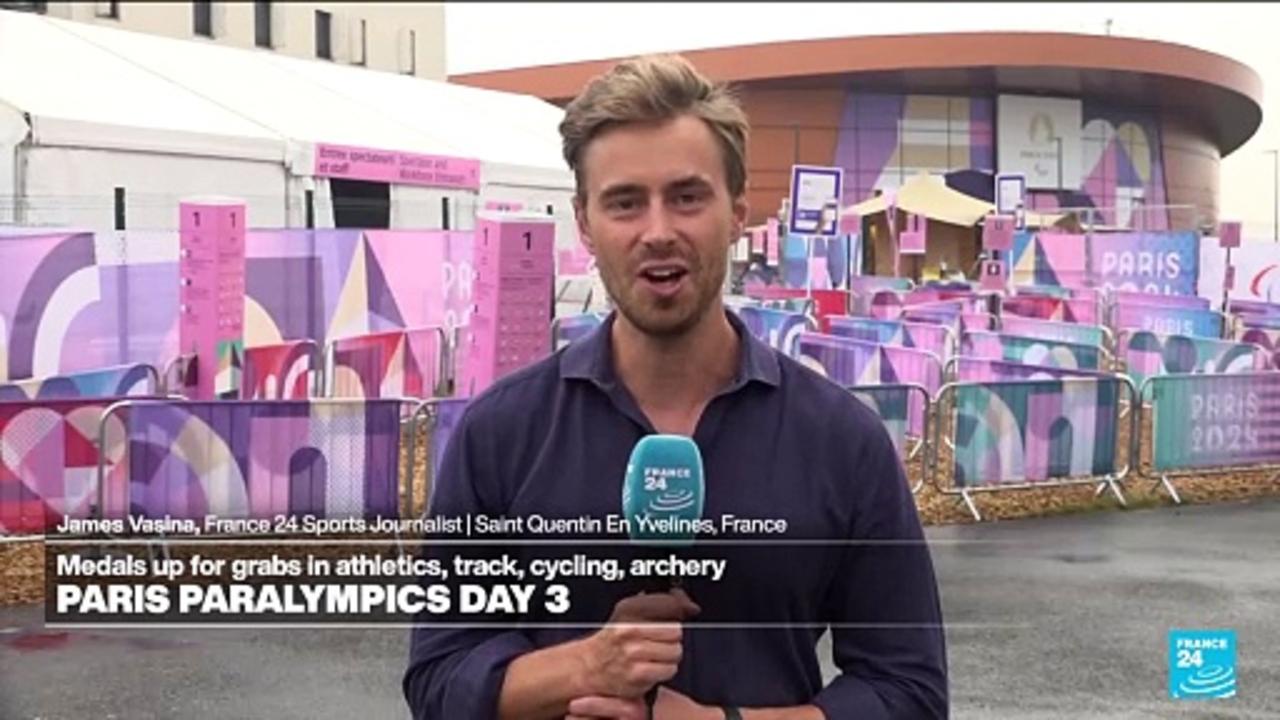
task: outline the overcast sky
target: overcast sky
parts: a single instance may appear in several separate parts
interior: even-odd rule
[[[1280,4],[1252,3],[907,3],[446,3],[448,72],[457,73],[611,57],[654,51],[683,50],[781,40],[859,35],[992,30],[1034,30],[1105,34],[1109,19],[1111,34],[1181,43],[1228,56],[1251,66],[1264,79],[1264,123],[1251,141],[1223,161],[1221,192],[1222,217],[1246,221],[1246,235],[1271,235],[1274,195],[1272,155],[1263,152],[1280,144]]]

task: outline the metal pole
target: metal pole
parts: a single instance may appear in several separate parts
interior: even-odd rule
[[[1273,156],[1273,242],[1280,243],[1280,150],[1276,149],[1268,150]]]
[[[1062,137],[1055,137],[1057,152],[1057,188],[1058,192],[1061,192],[1063,188],[1063,179],[1062,164],[1063,160],[1062,143]],[[1059,198],[1059,203],[1061,203],[1061,198]]]

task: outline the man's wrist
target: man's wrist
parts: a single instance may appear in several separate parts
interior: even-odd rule
[[[593,681],[596,676],[594,669],[594,649],[590,636],[567,643],[565,647],[567,651],[566,655],[572,668],[569,678],[573,697],[582,697],[601,694]]]

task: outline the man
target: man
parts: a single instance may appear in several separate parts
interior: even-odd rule
[[[698,616],[732,613],[732,588],[637,594],[608,600],[594,633],[537,627],[519,630],[415,628],[404,690],[415,717],[436,719],[647,718],[646,692],[659,688],[652,716],[659,720],[743,718],[749,720],[946,718],[948,709],[943,631],[932,566],[900,461],[879,419],[845,391],[753,338],[721,302],[730,244],[740,236],[747,216],[745,162],[746,118],[736,101],[679,57],[650,57],[625,62],[593,81],[568,108],[561,126],[566,160],[576,175],[575,213],[584,240],[617,309],[595,333],[501,381],[473,400],[450,440],[434,492],[432,514],[570,517],[619,513],[620,485],[632,445],[651,432],[690,435],[701,449],[706,475],[706,517],[736,516],[784,518],[795,535],[838,540],[789,562],[748,566],[756,581],[736,597],[773,619],[762,626],[697,627]],[[831,631],[839,676],[823,688],[816,650],[818,616],[839,619]]]

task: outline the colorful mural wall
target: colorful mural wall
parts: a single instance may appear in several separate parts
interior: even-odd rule
[[[0,381],[53,376],[114,365],[145,363],[161,368],[178,353],[178,235],[128,231],[123,233],[54,232],[0,236],[0,266],[13,281],[0,283]],[[245,341],[250,347],[308,338],[322,345],[331,339],[409,327],[440,325],[450,328],[467,323],[472,302],[472,236],[467,232],[427,231],[291,230],[250,230],[246,240]]]
[[[845,169],[845,205],[871,198],[876,189],[893,190],[918,172],[941,173],[973,171],[992,175],[995,166],[994,99],[987,97],[848,92],[844,100],[833,163]],[[1102,208],[1094,222],[1111,226],[1139,227],[1133,207],[1166,205],[1166,184],[1161,150],[1162,144],[1158,119],[1149,112],[1128,110],[1086,98],[1082,101],[1081,154],[1082,183],[1079,190],[1029,192],[1030,207],[1041,210],[1088,207]],[[1167,212],[1139,212],[1143,230],[1162,230],[1170,227]]]

